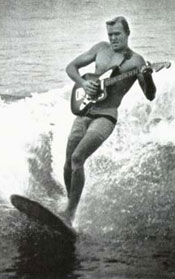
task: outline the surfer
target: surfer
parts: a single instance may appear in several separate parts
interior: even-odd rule
[[[96,96],[99,86],[98,82],[90,80],[86,80],[79,74],[79,69],[88,65],[93,62],[95,62],[95,72],[99,77],[110,69],[114,69],[113,73],[114,75],[121,74],[136,68],[140,69],[138,75],[119,82],[116,86],[111,87],[110,96],[103,101],[92,105],[85,114],[81,116],[77,116],[73,124],[68,140],[66,154],[66,160],[64,168],[64,178],[68,196],[68,205],[64,214],[67,220],[71,223],[74,218],[75,214],[81,195],[85,181],[84,164],[86,160],[109,136],[112,132],[117,121],[117,110],[124,96],[128,91],[137,79],[138,80],[143,92],[148,100],[152,101],[155,97],[156,88],[152,78],[152,68],[146,64],[144,58],[139,54],[130,49],[128,45],[128,40],[130,33],[128,22],[124,17],[120,16],[106,22],[106,25],[109,42],[101,42],[96,44],[86,52],[80,55],[67,65],[66,71],[69,77],[77,84],[84,89],[87,94],[91,97]]]

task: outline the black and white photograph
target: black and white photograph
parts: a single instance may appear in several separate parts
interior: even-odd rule
[[[0,0],[0,279],[175,279],[175,75],[175,0],[44,0]]]

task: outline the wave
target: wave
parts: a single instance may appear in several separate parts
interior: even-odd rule
[[[59,96],[59,94],[63,90],[59,89],[57,90],[53,90],[46,93],[40,94],[33,93],[31,97],[8,104],[1,100],[0,123],[1,134],[0,141],[1,156],[0,165],[1,174],[0,178],[1,182],[0,191],[2,197],[7,200],[12,193],[24,194],[28,192],[33,182],[31,177],[34,176],[31,172],[34,168],[30,164],[38,164],[38,173],[41,172],[41,164],[43,169],[42,178],[44,171],[47,173],[52,172],[51,163],[52,165],[51,145],[53,132],[57,130],[56,126],[59,126],[59,133],[61,136],[57,143],[60,147],[61,151],[65,139],[67,135],[69,123],[73,117],[70,114],[68,102]],[[42,191],[42,181],[39,181],[42,177],[38,178],[38,187]],[[59,152],[56,157],[59,158]],[[48,162],[50,159],[50,167]],[[63,121],[63,115],[64,117],[64,124]]]
[[[75,225],[94,234],[104,235],[109,234],[114,237],[124,235],[146,235],[155,234],[158,228],[160,233],[164,234],[168,228],[173,228],[172,223],[174,212],[175,152],[175,115],[174,104],[175,87],[174,80],[175,68],[173,62],[171,68],[163,70],[153,76],[157,89],[156,99],[152,102],[147,101],[137,83],[133,87],[123,100],[122,104],[119,110],[119,120],[113,133],[108,140],[86,161],[86,183],[78,209]],[[65,156],[65,151],[67,139],[74,117],[70,111],[69,102],[60,96],[67,95],[71,88],[64,87],[41,94],[33,93],[31,97],[8,104],[1,101],[0,122],[1,135],[0,140],[0,152],[1,156],[0,165],[0,191],[1,199],[8,201],[10,194],[17,193],[29,196],[48,206],[56,213],[59,207],[66,203],[66,198],[62,172]]]

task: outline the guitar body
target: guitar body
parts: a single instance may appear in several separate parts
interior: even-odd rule
[[[91,80],[99,83],[99,91],[97,95],[93,98],[88,96],[82,87],[81,87],[76,84],[74,86],[72,90],[71,101],[71,110],[73,114],[78,115],[83,115],[89,108],[92,104],[98,102],[102,101],[107,97],[107,93],[106,90],[102,90],[100,87],[100,80],[98,75],[92,73],[88,73],[82,76],[85,80]],[[108,71],[107,73],[109,74]],[[111,74],[111,71],[110,72]]]

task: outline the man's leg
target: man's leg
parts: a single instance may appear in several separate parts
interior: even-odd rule
[[[115,126],[111,121],[103,117],[98,118],[92,121],[92,119],[88,120],[90,124],[85,134],[79,142],[72,146],[72,148],[68,147],[67,159],[68,157],[67,164],[69,161],[69,164],[65,165],[67,169],[65,172],[70,174],[70,179],[66,181],[69,183],[68,187],[69,191],[69,201],[68,206],[66,211],[66,215],[73,219],[75,214],[76,209],[81,196],[85,180],[84,171],[84,164],[86,160],[92,153],[96,151],[99,146],[105,141],[112,132]]]
[[[64,180],[67,192],[68,198],[70,197],[71,182],[72,178],[72,166],[71,161],[72,155],[79,142],[81,141],[81,138],[76,138],[76,139],[69,141],[68,141],[66,153],[66,161],[64,167]]]
[[[72,162],[71,164],[72,159],[72,155],[77,146],[84,136],[86,132],[88,125],[88,119],[84,117],[77,117],[74,121],[69,137],[66,150],[66,161],[64,167],[64,179],[67,192],[68,196],[68,198],[70,197],[70,193],[72,177]]]
[[[84,169],[84,164],[87,158],[102,144],[103,140],[96,135],[97,134],[87,133],[80,142],[77,146],[72,155],[72,162],[71,160],[72,168],[71,185],[70,194],[70,198],[68,203],[67,212],[71,219],[73,219],[75,214],[76,209],[80,199],[84,184],[85,180]]]
[[[72,177],[71,182],[70,197],[67,209],[67,212],[71,219],[73,219],[75,214],[75,212],[79,202],[83,188],[85,179],[84,172],[84,164],[86,160],[92,153],[96,151],[101,144],[107,139],[112,132],[115,126],[116,125],[109,120],[104,117],[100,117],[100,118],[93,120],[90,124],[85,135],[79,143],[75,149],[72,155],[72,161],[71,159],[72,169]]]

